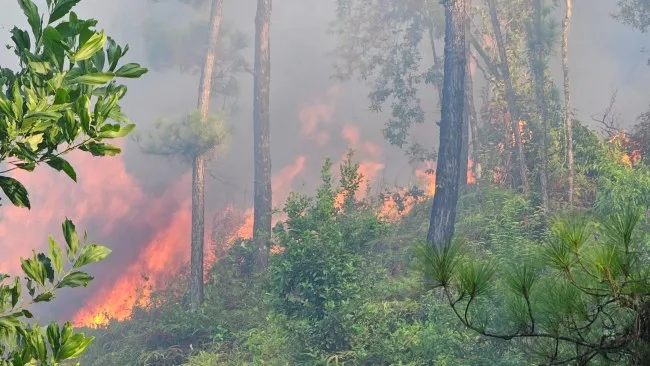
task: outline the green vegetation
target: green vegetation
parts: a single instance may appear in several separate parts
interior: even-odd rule
[[[523,340],[506,341],[509,337],[523,338],[531,332],[565,335],[572,339],[582,337],[596,343],[608,331],[610,315],[621,332],[629,331],[635,319],[625,301],[641,296],[647,283],[631,286],[632,278],[641,279],[647,267],[638,252],[645,250],[644,222],[633,221],[642,203],[631,211],[595,202],[608,202],[611,195],[618,195],[619,202],[640,202],[644,192],[620,189],[609,182],[624,177],[635,180],[629,184],[640,187],[649,168],[642,164],[631,167],[620,161],[617,147],[602,141],[586,129],[576,137],[577,145],[593,142],[591,156],[576,158],[578,172],[594,169],[597,197],[591,209],[581,209],[584,215],[603,217],[605,221],[558,219],[547,225],[542,210],[521,196],[503,188],[485,187],[480,193],[472,189],[461,196],[457,234],[463,245],[433,266],[422,267],[421,239],[426,235],[430,201],[419,203],[396,224],[380,220],[381,203],[373,198],[353,199],[361,178],[351,156],[340,168],[339,183],[335,185],[329,161],[323,165],[322,183],[315,196],[293,195],[284,204],[285,221],[274,229],[274,244],[282,250],[271,256],[268,272],[251,277],[253,262],[251,242],[237,241],[211,270],[206,292],[206,304],[199,315],[188,312],[185,278],[156,294],[151,308],[135,310],[132,320],[112,323],[93,332],[99,339],[85,359],[90,365],[215,365],[274,364],[459,365],[516,365],[547,364],[552,338],[538,342]],[[605,362],[605,357],[622,360],[639,344],[631,341],[611,351],[594,354],[594,349],[584,349],[585,356]],[[431,291],[422,279],[422,270],[438,283],[445,283],[449,292]],[[572,359],[571,340],[563,343],[555,356],[557,361]],[[530,301],[537,325],[531,330],[523,289],[530,289]],[[578,333],[569,332],[574,321],[583,326],[595,316],[601,319]],[[579,292],[593,286],[609,296],[608,300]],[[589,275],[601,276],[609,270],[617,281],[609,284]],[[632,258],[628,280],[616,277]],[[633,242],[628,241],[632,223],[638,223]],[[566,264],[577,281],[574,286],[567,276]],[[599,233],[595,239],[585,231],[588,226]],[[340,196],[348,198],[339,206],[336,202]],[[446,273],[441,265],[451,263]],[[467,315],[464,307],[472,300]],[[448,294],[455,305],[450,309]],[[479,334],[498,335],[501,339]]]
[[[650,203],[649,114],[644,114],[628,133],[604,116],[605,138],[568,113],[569,82],[565,82],[565,104],[546,63],[556,37],[552,11],[559,2],[511,0],[468,6],[465,0],[396,2],[387,7],[373,0],[339,0],[336,28],[339,39],[340,75],[350,80],[356,73],[373,87],[369,105],[377,111],[390,100],[392,113],[383,131],[387,141],[404,149],[415,165],[440,159],[451,167],[437,184],[446,209],[431,215],[431,199],[423,199],[421,187],[386,192],[378,197],[360,191],[365,181],[351,151],[338,168],[327,159],[322,166],[319,188],[312,194],[292,193],[284,203],[270,237],[262,232],[250,239],[239,238],[217,252],[203,284],[204,166],[227,136],[222,116],[208,115],[208,103],[215,94],[223,98],[222,112],[232,111],[238,90],[237,75],[251,71],[241,54],[247,37],[228,26],[219,34],[223,2],[215,0],[209,21],[200,14],[209,2],[192,0],[197,16],[187,27],[169,32],[153,22],[146,32],[148,55],[160,59],[154,66],[201,72],[199,111],[179,121],[160,122],[152,135],[140,135],[144,152],[177,157],[194,164],[192,270],[180,270],[164,288],[158,288],[125,319],[75,334],[70,323],[41,326],[31,313],[31,305],[53,301],[60,289],[87,286],[93,277],[81,269],[106,258],[112,250],[80,238],[75,225],[66,218],[62,225],[65,247],[49,237],[48,251],[21,260],[21,276],[0,275],[0,359],[3,365],[60,365],[78,359],[85,365],[432,365],[571,365],[650,364],[650,272],[648,207]],[[71,10],[81,0],[46,0],[47,10],[43,16],[31,0],[18,0],[31,30],[12,29],[11,33],[19,70],[0,69],[0,187],[13,206],[30,209],[28,190],[10,174],[19,170],[31,172],[42,162],[76,180],[77,174],[64,155],[81,150],[94,156],[117,155],[121,150],[105,141],[126,136],[135,128],[118,106],[127,89],[116,80],[141,77],[148,70],[134,63],[119,63],[128,50],[96,29],[95,19],[81,20]],[[270,0],[260,0],[256,39],[255,135],[264,145],[256,162],[261,182],[270,180],[268,32]],[[440,155],[413,138],[410,129],[427,121],[418,93],[432,84],[440,98],[465,94],[466,101],[445,109],[440,125],[455,138]],[[443,58],[464,62],[470,57],[485,80],[483,109],[475,109],[470,80],[459,65],[443,68]],[[645,32],[648,8],[642,0],[620,0],[620,20]],[[426,238],[431,222],[443,216],[451,228],[449,246]],[[388,196],[404,211],[398,221],[386,220],[382,213]],[[433,58],[428,66],[420,53],[427,35]],[[265,212],[270,204],[270,191],[260,187],[260,204]],[[470,154],[474,162],[473,181],[463,178]],[[448,34],[444,58],[437,54],[436,43]],[[466,8],[474,12],[481,28],[464,18]],[[462,55],[462,38],[472,45]],[[269,217],[255,217],[266,228]]]
[[[121,149],[102,141],[126,136],[135,127],[122,112],[118,103],[126,94],[126,87],[115,82],[116,78],[137,78],[148,71],[135,63],[119,64],[129,48],[120,46],[102,32],[95,29],[96,21],[92,19],[80,19],[71,10],[80,0],[48,0],[45,19],[31,0],[20,0],[19,3],[31,29],[25,30],[15,27],[11,30],[13,44],[8,46],[18,58],[19,69],[0,68],[0,188],[14,206],[30,209],[31,205],[27,190],[19,181],[7,174],[16,169],[32,172],[42,162],[76,180],[77,174],[64,155],[75,150],[86,151],[94,156],[117,155]],[[40,326],[29,309],[35,304],[53,301],[60,289],[86,286],[94,278],[82,270],[88,265],[105,259],[112,251],[108,248],[89,242],[86,235],[80,240],[74,224],[68,218],[61,224],[66,244],[64,254],[60,245],[50,235],[48,254],[34,252],[31,258],[21,259],[22,275],[13,277],[0,273],[0,359],[2,365],[55,365],[81,356],[94,339],[74,332],[70,323]]]

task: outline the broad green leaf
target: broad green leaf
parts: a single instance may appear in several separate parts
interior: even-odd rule
[[[39,120],[44,120],[53,122],[59,119],[62,115],[56,112],[42,111],[38,111],[34,112],[28,112],[25,116],[23,120],[26,124],[28,123],[32,123]]]
[[[21,268],[26,276],[30,279],[34,281],[39,285],[43,286],[45,283],[45,276],[46,278],[45,270],[40,262],[36,260],[32,259],[25,259],[21,258]]]
[[[82,126],[86,134],[91,135],[92,131],[90,130],[90,126],[92,118],[90,110],[90,99],[86,95],[82,95],[77,101],[75,105],[77,115],[78,115]]]
[[[73,330],[70,322],[66,322],[61,330],[61,343],[65,343],[72,335]]]
[[[45,161],[49,166],[59,171],[64,171],[72,180],[76,182],[77,178],[76,173],[74,169],[68,161],[58,156],[54,156]]]
[[[43,98],[38,98],[36,95],[35,91],[31,88],[26,88],[24,89],[26,96],[26,100],[27,110],[30,111],[37,110],[40,104],[43,108],[46,104],[47,106],[47,100]]]
[[[39,134],[35,134],[28,137],[26,140],[29,145],[32,149],[33,151],[37,151],[38,147],[38,146],[43,140],[43,135],[44,134],[40,133]]]
[[[69,48],[66,44],[62,42],[61,35],[58,30],[49,26],[45,28],[43,33],[42,42],[45,46],[44,53],[49,56],[50,61],[52,61],[57,70],[61,71],[63,70],[64,62],[66,56],[66,52]]]
[[[15,117],[11,108],[11,106],[10,101],[6,100],[3,96],[0,95],[0,113],[1,113],[10,118],[14,118]]]
[[[114,72],[117,77],[130,78],[138,78],[149,71],[145,68],[141,67],[138,63],[129,63],[122,66]]]
[[[122,50],[113,39],[110,38],[108,39],[107,56],[109,64],[109,71],[114,71],[117,66],[117,64],[122,55]]]
[[[106,100],[104,100],[104,103],[101,103],[101,98],[95,105],[95,109],[94,111],[95,115],[95,119],[100,123],[104,121],[108,116],[113,108],[115,108],[119,100],[117,95],[112,95]]]
[[[32,0],[19,0],[19,3],[23,11],[27,18],[29,24],[32,29],[33,33],[37,39],[40,37],[42,24],[40,15],[37,7]]]
[[[96,53],[102,50],[107,40],[107,38],[103,31],[99,32],[101,33],[96,33],[88,39],[72,57],[75,62],[86,60],[92,57]]]
[[[34,163],[19,163],[15,165],[18,167],[18,168],[23,170],[33,172],[36,166],[36,164]]]
[[[52,346],[53,352],[56,356],[60,348],[61,340],[61,335],[60,330],[58,324],[54,323],[50,323],[52,324],[49,324],[46,331],[49,344]]]
[[[62,18],[68,14],[72,8],[80,2],[80,0],[58,0],[52,11],[48,20],[48,24],[51,24],[56,21]]]
[[[48,302],[55,298],[55,293],[48,291],[49,292],[45,292],[38,295],[34,298],[34,302]]]
[[[79,268],[85,265],[98,262],[105,259],[112,252],[109,248],[95,244],[96,243],[91,243],[83,248],[76,262],[74,263],[73,268]]]
[[[50,63],[48,62],[30,62],[29,65],[31,69],[35,72],[39,74],[45,75],[46,74],[51,70]]]
[[[86,151],[90,152],[93,156],[114,156],[120,153],[121,149],[115,146],[103,143],[90,142],[80,147],[80,150]]]
[[[45,277],[51,283],[55,282],[54,281],[55,275],[55,271],[52,265],[51,259],[44,254],[40,252],[37,256],[38,261],[42,264],[41,268],[43,268],[43,273],[44,271]]]
[[[63,262],[61,249],[59,245],[55,240],[52,235],[49,235],[48,239],[49,255],[57,275],[60,275],[63,269]]]
[[[127,115],[119,110],[120,109],[116,107],[111,110],[108,116],[111,120],[118,122],[128,122],[129,120]]]
[[[14,331],[12,330],[21,325],[15,313],[14,314],[8,315],[0,317],[0,329],[5,329],[9,331]]]
[[[94,337],[85,337],[84,334],[78,334],[80,333],[74,335],[69,338],[63,343],[59,352],[55,357],[58,360],[62,361],[76,358],[82,355],[85,351],[89,345],[94,339]]]
[[[99,72],[90,74],[82,75],[71,80],[71,83],[77,83],[91,85],[102,85],[114,79],[115,74],[111,72]]]
[[[13,101],[12,108],[15,116],[19,119],[23,116],[24,112],[24,105],[23,107],[24,100],[21,93],[20,86],[16,79],[12,87],[12,95]]]
[[[58,104],[62,104],[69,103],[70,101],[70,96],[67,90],[64,89],[60,87],[56,89],[55,98],[54,104],[57,105]]]
[[[25,207],[31,209],[27,190],[20,182],[13,178],[4,176],[0,176],[0,187],[5,194],[14,205],[18,207]]]
[[[69,287],[72,288],[79,287],[81,286],[86,287],[90,281],[91,281],[95,278],[84,272],[79,271],[75,271],[70,273],[63,277],[63,279],[58,283],[56,287],[59,288]]]
[[[106,56],[105,52],[98,52],[93,55],[92,60],[93,63],[98,71],[103,71],[105,66]]]
[[[30,295],[30,296],[34,296],[36,289],[31,278],[28,278],[27,281],[26,286]]]
[[[132,132],[135,127],[135,124],[128,124],[126,125],[118,125],[119,129],[117,131],[111,130],[101,132],[98,136],[100,138],[120,138],[125,136]]]
[[[16,47],[16,51],[19,53],[27,51],[31,49],[31,43],[29,33],[16,27],[11,30],[12,35],[12,39]]]
[[[72,221],[66,218],[62,225],[62,228],[64,236],[69,252],[72,256],[76,256],[78,249],[79,245],[79,241],[75,226]]]
[[[21,295],[22,285],[18,277],[16,277],[14,283],[12,290],[11,297],[12,308],[16,307],[20,299]]]

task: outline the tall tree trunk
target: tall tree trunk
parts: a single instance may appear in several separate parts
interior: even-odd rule
[[[429,228],[427,238],[429,243],[439,248],[446,245],[454,234],[458,196],[459,178],[462,163],[461,159],[462,137],[465,103],[465,90],[466,82],[465,77],[467,58],[465,12],[465,0],[447,0],[442,2],[445,7],[445,37],[444,60],[444,74],[439,149],[436,173],[436,192],[434,196]]]
[[[465,88],[463,116],[462,141],[461,154],[461,168],[459,182],[460,186],[466,186],[468,182],[469,161],[470,159],[469,148],[470,128],[469,95],[473,92],[468,88],[470,68],[469,56],[470,46],[469,38],[471,26],[470,20],[471,0],[465,0],[465,16],[464,21],[466,38],[465,39],[466,68],[465,73]]]
[[[541,0],[533,0],[534,33],[533,37],[534,41],[532,53],[532,69],[535,82],[535,95],[538,119],[542,127],[541,146],[541,160],[540,177],[542,205],[545,214],[550,213],[550,203],[548,183],[548,148],[547,139],[549,127],[547,115],[545,93],[545,79],[544,75],[545,69],[543,51],[542,26],[542,5]]]
[[[505,41],[502,34],[498,18],[496,6],[494,0],[487,0],[488,4],[491,21],[500,57],[501,73],[504,84],[506,96],[506,102],[508,106],[508,111],[510,115],[510,123],[515,137],[515,141],[518,151],[520,178],[522,183],[524,195],[528,197],[530,191],[527,173],[527,164],[519,126],[520,114],[516,102],[516,95],[513,87],[505,45]]]
[[[478,120],[474,102],[473,87],[473,79],[470,68],[470,63],[468,59],[468,66],[466,72],[467,83],[466,87],[467,103],[467,107],[469,111],[469,123],[471,131],[472,152],[473,170],[474,177],[476,180],[477,185],[481,176],[481,168],[479,160],[480,146],[480,141],[478,131]]]
[[[568,52],[569,31],[571,18],[572,6],[572,0],[566,0],[566,11],[563,23],[562,50],[562,62],[564,77],[564,98],[565,120],[566,147],[567,151],[569,168],[569,185],[568,196],[569,204],[573,206],[574,198],[575,167],[574,163],[573,140],[572,115],[570,99],[570,82],[569,75]]]
[[[470,155],[469,154],[469,123],[468,102],[467,95],[465,95],[464,100],[463,117],[463,121],[461,141],[461,160],[459,178],[459,185],[462,187],[466,186],[468,182],[467,175],[468,177]],[[467,89],[467,84],[466,84],[464,89]],[[465,83],[468,83],[466,79]],[[464,92],[467,94],[467,91]]]
[[[195,311],[199,309],[204,300],[203,280],[204,250],[204,197],[205,185],[204,176],[206,159],[206,155],[196,155],[193,161],[192,190],[192,213],[190,283],[190,308]],[[213,73],[222,14],[222,8],[223,0],[213,0],[211,7],[211,20],[208,46],[201,75],[198,100],[198,107],[202,121],[207,120],[209,109]]]
[[[254,80],[254,212],[253,237],[256,250],[255,260],[257,269],[261,270],[267,267],[271,229],[272,192],[271,179],[270,117],[270,21],[272,6],[272,0],[258,0],[256,19]]]
[[[466,113],[468,129],[468,140],[471,132],[472,154],[468,154],[468,159],[471,157],[473,163],[472,166],[473,169],[472,174],[477,183],[480,176],[480,166],[478,159],[480,144],[478,136],[478,124],[477,115],[474,103],[474,96],[473,81],[471,71],[471,60],[470,56],[471,48],[471,20],[472,14],[471,10],[472,2],[471,0],[466,0],[466,53],[467,57],[465,94],[466,94]]]

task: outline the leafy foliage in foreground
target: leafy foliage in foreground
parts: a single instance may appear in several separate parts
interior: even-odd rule
[[[94,156],[114,155],[120,152],[119,148],[102,141],[126,136],[135,127],[122,112],[118,103],[127,92],[126,86],[117,84],[115,78],[138,78],[148,70],[134,63],[120,65],[120,61],[128,50],[128,46],[123,48],[101,31],[95,30],[96,19],[79,19],[75,13],[69,10],[80,1],[48,1],[48,17],[45,23],[35,4],[30,0],[18,0],[31,27],[29,31],[15,27],[11,30],[13,45],[9,46],[18,58],[20,69],[16,71],[6,68],[0,68],[0,161],[10,167],[0,171],[0,187],[14,205],[29,208],[30,204],[26,189],[19,181],[3,174],[15,169],[33,171],[38,164],[45,163],[57,170],[65,172],[70,178],[76,181],[76,174],[73,167],[61,156],[73,150],[87,151]]]
[[[115,82],[116,78],[137,78],[148,71],[135,63],[119,64],[129,47],[120,47],[102,31],[95,30],[96,19],[81,20],[71,10],[81,0],[48,0],[46,18],[41,15],[36,5],[30,0],[18,0],[31,30],[25,30],[15,27],[11,30],[13,45],[8,46],[18,58],[19,69],[0,68],[0,167],[0,188],[14,206],[31,208],[28,191],[18,180],[5,174],[18,169],[32,172],[42,162],[76,180],[77,176],[73,166],[61,156],[74,150],[86,151],[95,156],[116,155],[121,149],[102,141],[126,136],[135,127],[122,112],[118,103],[126,93],[126,87]],[[111,253],[110,249],[87,241],[86,234],[80,242],[74,223],[67,219],[62,223],[63,235],[66,242],[65,253],[53,238],[49,237],[49,254],[34,253],[31,258],[21,259],[22,276],[13,277],[0,273],[0,364],[5,365],[55,365],[82,356],[93,339],[81,333],[74,333],[70,322],[60,326],[56,322],[42,328],[34,318],[29,308],[34,304],[52,301],[60,289],[86,286],[94,278],[82,270],[88,265],[103,260]]]
[[[32,304],[48,302],[54,299],[58,290],[65,288],[85,287],[94,278],[80,269],[104,259],[112,252],[108,248],[92,243],[87,243],[86,234],[80,243],[75,225],[67,219],[61,224],[66,243],[65,257],[59,244],[50,236],[49,241],[49,254],[34,253],[32,258],[21,259],[21,267],[24,273],[25,282],[17,276],[13,278],[4,274],[0,274],[0,338],[0,355],[3,364],[22,365],[30,364],[55,365],[62,361],[77,358],[85,352],[94,337],[87,337],[82,333],[74,333],[70,322],[61,326],[54,322],[43,328],[36,323],[28,324],[24,321],[34,318],[28,308]],[[66,261],[72,266],[65,266]]]

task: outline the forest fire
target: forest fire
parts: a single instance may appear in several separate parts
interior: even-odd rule
[[[113,237],[127,226],[126,240],[113,248],[123,266],[116,267],[111,280],[105,279],[86,302],[82,310],[74,315],[73,323],[86,326],[98,326],[108,323],[110,319],[121,320],[128,318],[135,306],[147,306],[152,289],[161,288],[189,259],[188,245],[191,223],[190,174],[186,173],[156,198],[147,193],[127,170],[123,157],[107,158],[99,166],[90,155],[74,154],[69,159],[80,175],[78,185],[61,175],[44,167],[33,173],[15,172],[15,176],[29,187],[39,186],[39,190],[33,189],[33,200],[38,203],[30,212],[8,206],[0,224],[0,234],[11,243],[19,239],[10,235],[9,227],[18,224],[32,229],[21,233],[20,241],[32,243],[42,242],[45,231],[55,232],[61,215],[69,215],[80,228],[87,229],[93,238]],[[206,243],[212,243],[212,248],[206,249],[206,272],[235,240],[252,238],[253,221],[252,208],[242,210],[230,205],[214,216],[214,221],[206,227]],[[376,181],[380,172],[384,170],[382,147],[375,142],[364,140],[358,126],[344,125],[338,137],[350,149],[354,151],[354,162],[358,161],[359,173],[364,177],[357,193],[357,200],[366,196],[370,184]],[[326,127],[333,122],[339,88],[331,87],[320,102],[304,106],[298,114],[303,137],[321,146],[337,138],[328,132]],[[308,155],[298,155],[292,163],[279,170],[272,178],[274,206],[281,207],[289,192],[296,188],[296,178],[305,174]],[[378,209],[381,216],[392,222],[407,213],[421,199],[408,196],[405,189],[400,191],[404,198],[387,197]],[[431,197],[435,191],[434,165],[430,164],[415,172],[425,197]],[[29,255],[27,248],[15,250],[15,245],[6,248],[12,251],[10,258]],[[0,270],[10,272],[19,269],[13,262],[2,262]],[[343,151],[335,163],[334,173],[349,156]],[[278,213],[274,218],[274,224],[285,217]],[[474,181],[469,163],[468,182]],[[67,195],[73,189],[80,190],[81,194]],[[54,209],[63,206],[66,210]]]
[[[87,326],[97,326],[105,324],[111,319],[122,320],[129,317],[134,306],[147,306],[151,288],[163,285],[168,276],[178,271],[188,259],[188,249],[184,244],[189,236],[190,220],[190,201],[187,197],[168,222],[143,248],[137,259],[124,270],[121,276],[106,288],[100,289],[86,305],[83,311],[76,314],[74,323]],[[214,218],[216,222],[223,223],[218,231],[224,233],[225,237],[216,237],[213,231],[212,239],[206,238],[207,242],[219,247],[217,252],[223,252],[238,238],[247,239],[252,237],[252,208],[237,214],[235,207],[229,206],[225,212]],[[273,186],[278,205],[287,197],[294,180],[303,170],[307,158],[301,155],[290,165],[280,170],[273,178]],[[380,210],[381,215],[390,220],[394,220],[407,213],[418,200],[408,197],[399,210],[395,200],[386,200]],[[383,169],[383,165],[375,161],[369,160],[359,162],[359,171],[364,177],[364,181],[359,191],[360,196],[365,194],[369,183],[376,177],[377,173]],[[416,174],[420,179],[426,195],[431,196],[435,190],[435,175],[432,171],[417,170]],[[372,155],[379,154],[379,148],[369,143],[361,144],[357,131],[348,128],[347,133],[353,145],[364,146],[363,152]],[[208,250],[206,269],[217,260],[214,250]],[[274,218],[274,223],[283,217],[279,215]],[[183,183],[189,185],[187,176]],[[237,227],[225,227],[229,225],[237,225]],[[235,219],[226,221],[234,215]]]

